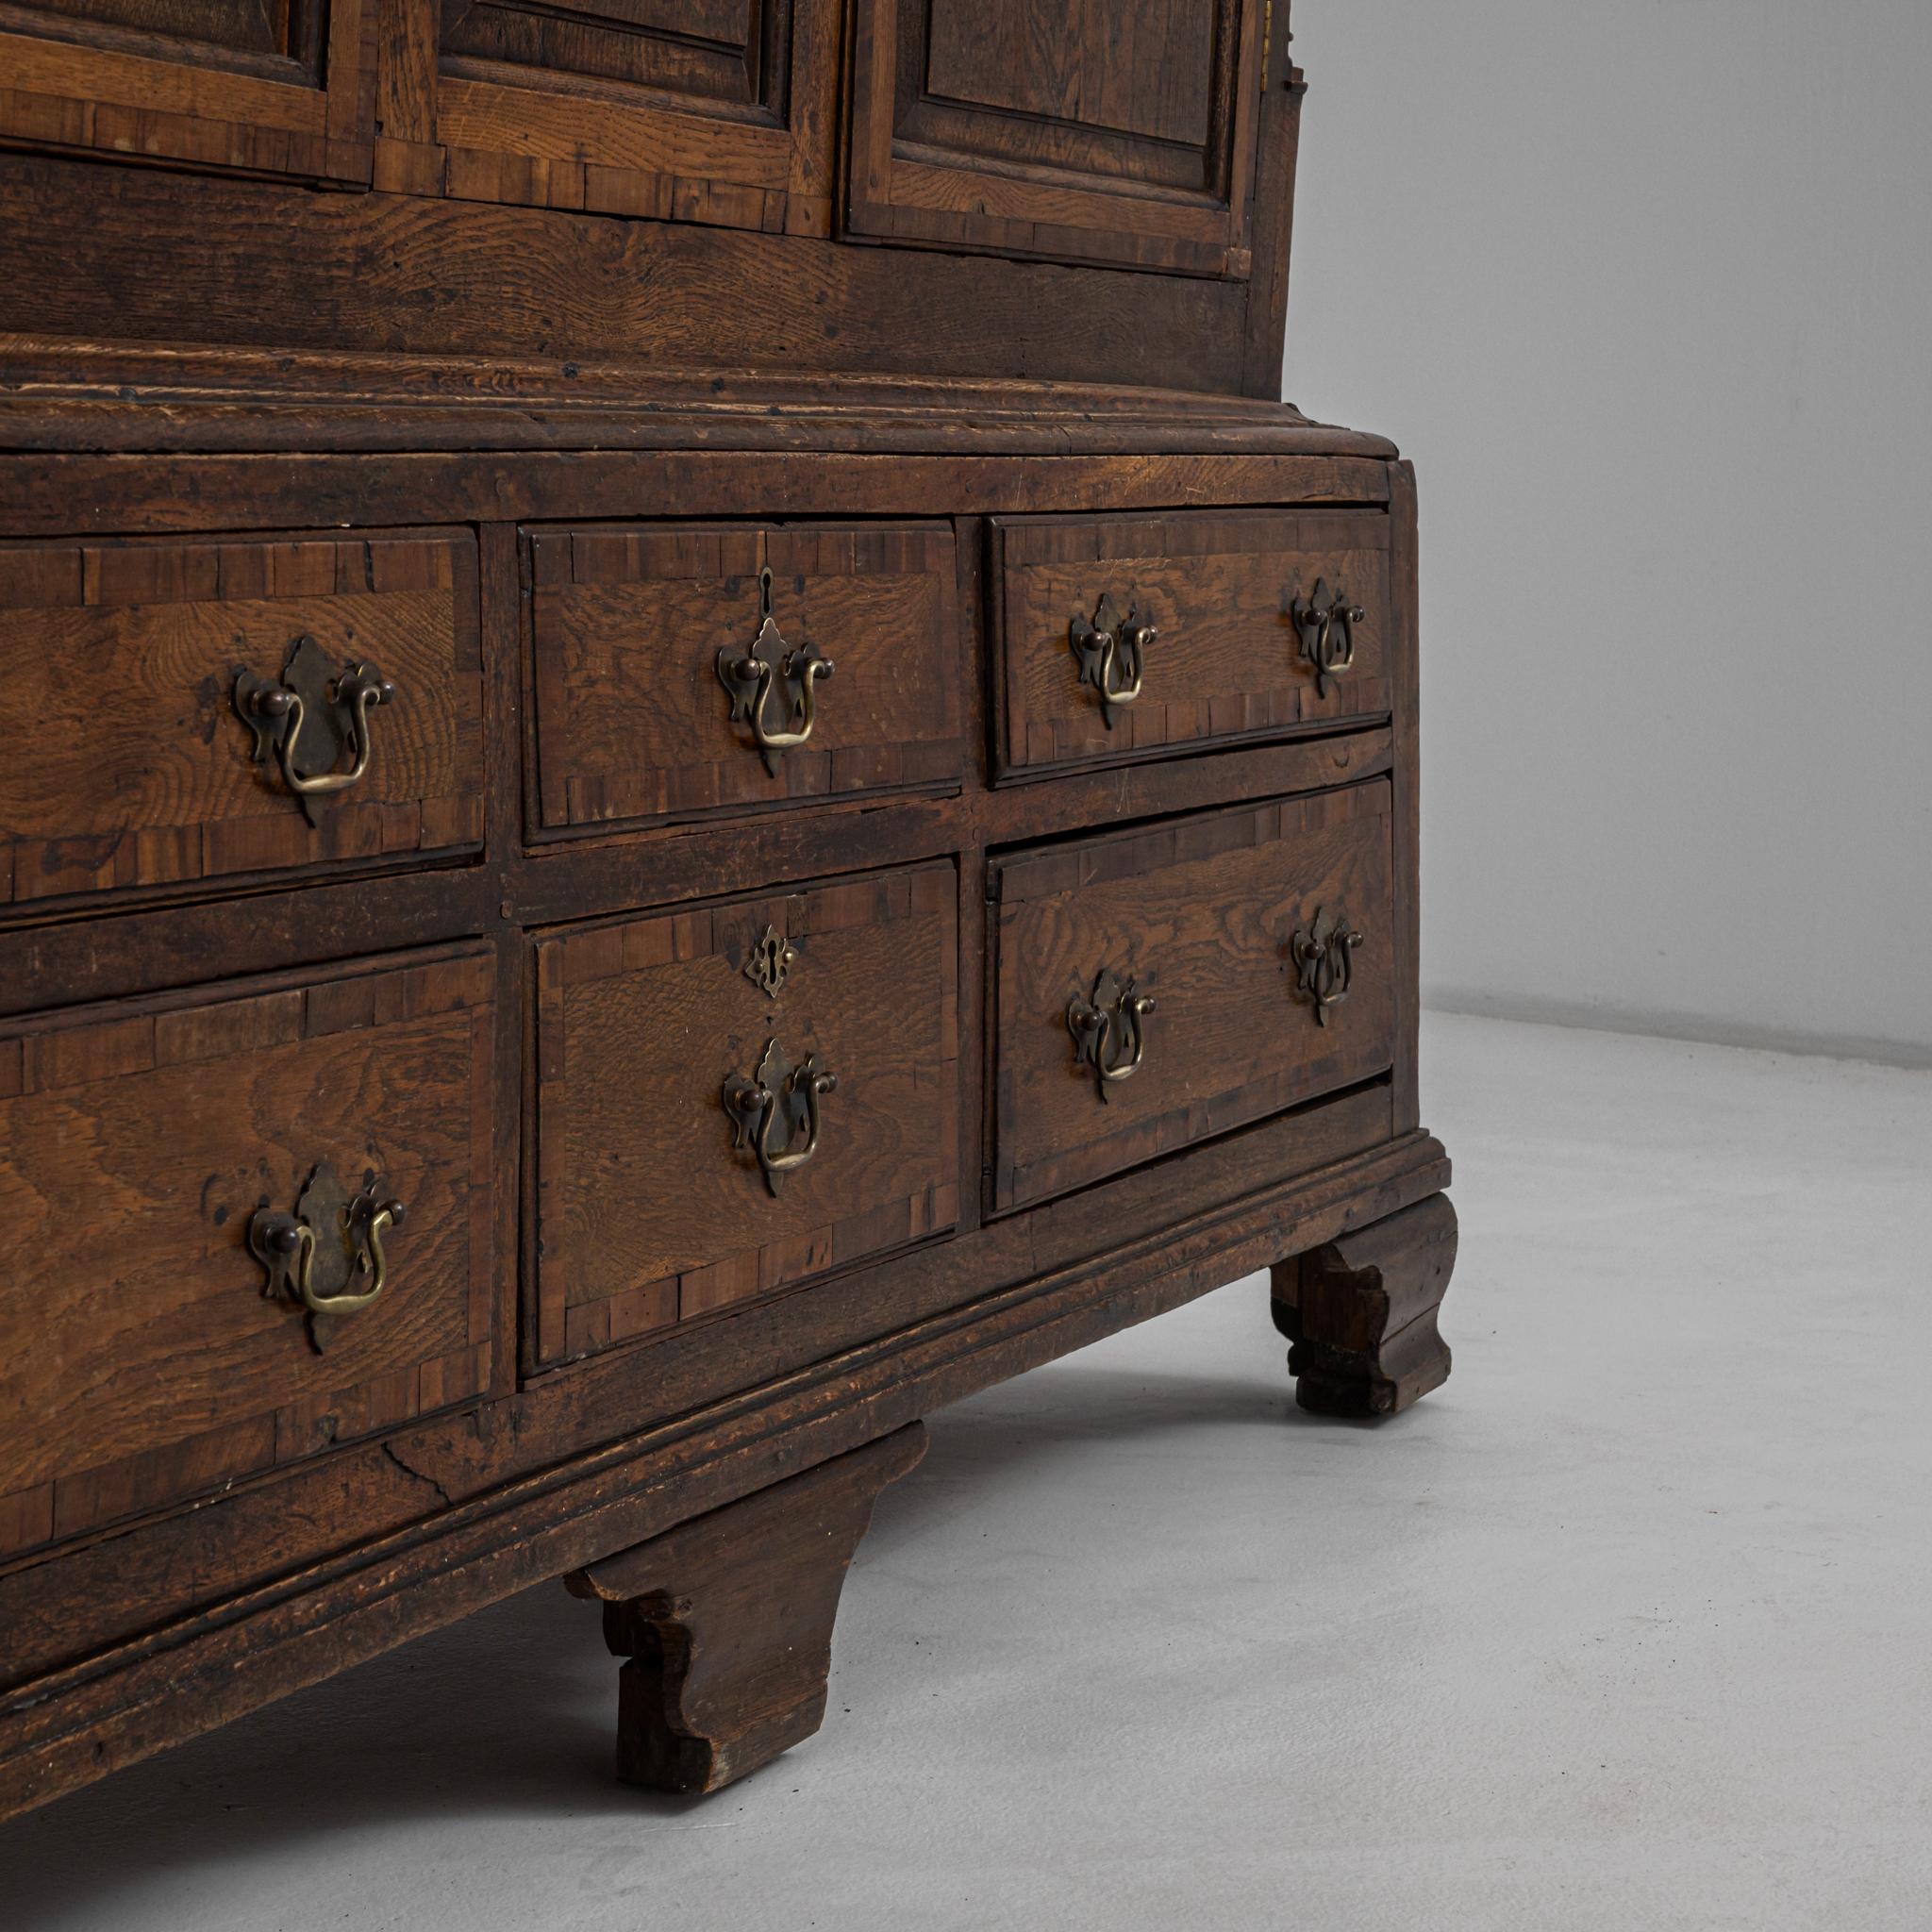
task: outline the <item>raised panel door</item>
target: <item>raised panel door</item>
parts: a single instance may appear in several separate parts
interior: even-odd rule
[[[1264,26],[1262,0],[856,0],[851,148],[845,225],[850,235],[1240,278],[1251,268],[1246,203],[1253,162]]]

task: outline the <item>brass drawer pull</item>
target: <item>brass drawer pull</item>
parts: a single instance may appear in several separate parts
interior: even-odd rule
[[[810,739],[815,722],[815,688],[818,681],[834,675],[835,661],[822,656],[811,641],[795,650],[789,647],[772,614],[773,574],[768,565],[759,575],[759,627],[750,646],[723,645],[716,658],[717,675],[730,697],[730,722],[747,722],[768,773],[775,776],[780,753],[804,744]],[[775,693],[780,699],[777,729],[767,721],[768,705]]]
[[[1325,579],[1320,579],[1308,600],[1296,596],[1291,606],[1291,618],[1298,635],[1301,657],[1315,670],[1318,698],[1328,696],[1341,675],[1352,667],[1354,658],[1354,626],[1366,621],[1366,609],[1352,603],[1340,586],[1331,591]]]
[[[1156,1009],[1154,997],[1137,994],[1134,977],[1119,978],[1108,969],[1097,975],[1091,999],[1075,993],[1069,1003],[1065,1018],[1074,1043],[1076,1064],[1092,1067],[1100,1100],[1110,1102],[1109,1088],[1133,1076],[1142,1066],[1145,1047],[1143,1017]]]
[[[1156,625],[1138,620],[1133,601],[1123,617],[1109,591],[1102,597],[1091,623],[1077,613],[1070,623],[1069,641],[1079,667],[1078,679],[1098,692],[1104,724],[1112,730],[1115,711],[1132,705],[1141,693],[1145,651],[1159,636]]]
[[[262,1292],[299,1304],[309,1312],[311,1339],[320,1351],[326,1338],[311,1318],[351,1315],[371,1307],[384,1293],[388,1278],[383,1236],[405,1217],[401,1201],[380,1199],[379,1185],[374,1178],[349,1195],[327,1161],[314,1168],[291,1212],[271,1208],[264,1201],[251,1220],[248,1235],[249,1249],[268,1273]],[[368,1287],[352,1291],[350,1283],[366,1275]]]
[[[396,688],[371,666],[351,660],[337,673],[314,638],[303,634],[292,641],[279,682],[270,682],[245,668],[238,669],[233,692],[234,708],[255,735],[252,761],[261,763],[273,750],[289,791],[300,799],[312,825],[317,824],[317,801],[354,787],[366,774],[371,758],[370,708],[396,701]],[[336,769],[345,749],[353,759],[347,772]]]
[[[779,1176],[804,1166],[817,1152],[821,1125],[820,1096],[836,1090],[836,1075],[821,1067],[816,1055],[808,1055],[794,1067],[774,1038],[768,1041],[755,1075],[750,1080],[733,1073],[723,1083],[723,1104],[734,1125],[734,1148],[752,1148],[771,1195],[777,1196]]]
[[[1318,1024],[1326,1026],[1330,1010],[1347,998],[1351,987],[1353,952],[1364,942],[1364,934],[1350,927],[1345,915],[1339,912],[1324,933],[1322,909],[1318,908],[1307,932],[1297,928],[1291,937],[1291,954],[1297,975],[1296,991],[1310,1002]]]

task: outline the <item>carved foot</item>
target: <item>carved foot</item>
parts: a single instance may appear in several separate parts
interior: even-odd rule
[[[566,1577],[573,1594],[604,1601],[605,1638],[612,1654],[628,1658],[620,1671],[618,1774],[626,1781],[679,1794],[716,1791],[817,1731],[824,1711],[832,1634],[843,1581],[880,1490],[917,1465],[927,1446],[924,1425],[916,1424]]]
[[[1457,1219],[1446,1195],[1436,1194],[1396,1214],[1273,1268],[1273,1309],[1275,1324],[1291,1343],[1288,1368],[1297,1378],[1297,1400],[1303,1408],[1322,1414],[1377,1418],[1400,1412],[1448,1378],[1451,1352],[1438,1332],[1437,1312],[1449,1282],[1457,1249]]]

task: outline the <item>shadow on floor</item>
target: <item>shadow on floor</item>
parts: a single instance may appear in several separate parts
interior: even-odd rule
[[[604,1651],[596,1612],[553,1583],[538,1587],[0,1827],[0,1874],[10,1896],[8,1925],[84,1926],[105,1912],[117,1892],[162,1869],[297,1858],[428,1819],[607,1817],[662,1830],[722,1800],[672,1799],[619,1785],[610,1771],[617,1663]],[[1300,1414],[1285,1375],[1241,1377],[1150,1373],[1066,1362],[941,1414],[925,1463],[884,1498],[859,1562],[902,1554],[941,1536],[958,1509],[994,1507],[1003,1486],[1053,1480],[1055,1463],[1114,1439],[1155,1457],[1174,1438],[1203,1428],[1344,1428]]]

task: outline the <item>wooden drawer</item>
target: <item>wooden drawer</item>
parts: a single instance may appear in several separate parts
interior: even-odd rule
[[[996,758],[1003,776],[1071,763],[1119,759],[1386,714],[1392,629],[1389,564],[1390,521],[1381,512],[1259,510],[1082,517],[1020,515],[991,522],[993,599],[1001,639]],[[1137,696],[1124,625],[1156,628],[1141,654]],[[1129,696],[1121,704],[1104,700],[1101,685]]]
[[[480,839],[482,773],[475,548],[468,532],[424,532],[0,544],[0,904],[445,849]],[[272,747],[257,761],[258,735],[236,709],[239,675],[279,683],[301,638],[303,662],[331,680],[358,661],[391,682],[394,697],[367,712],[368,765],[354,785],[306,801],[291,794]],[[338,729],[317,700],[292,764],[305,782],[324,770],[313,753],[325,745],[346,774],[355,758],[353,719]]]
[[[608,821],[677,817],[890,789],[958,784],[963,771],[962,698],[973,658],[958,625],[954,538],[947,525],[580,526],[530,535],[538,827],[551,830]],[[761,749],[758,741],[800,735],[810,735],[786,748]],[[829,675],[804,671],[807,656],[831,660]],[[760,582],[769,571],[769,629]]]
[[[479,1392],[490,1371],[492,955],[482,947],[401,955],[305,976],[242,982],[0,1026],[0,1222],[8,1230],[8,1262],[0,1276],[0,1550],[33,1544],[220,1485]],[[389,1271],[377,1300],[356,1312],[311,1315],[291,1291],[274,1291],[249,1243],[258,1209],[291,1210],[321,1162],[355,1195],[371,1177],[408,1212],[378,1240]],[[373,1276],[350,1272],[341,1233],[330,1228],[315,1245],[310,1293],[367,1292]],[[321,1188],[308,1197],[316,1221],[327,1223]]]
[[[990,882],[997,900],[994,1205],[1001,1211],[1056,1194],[1382,1072],[1393,1063],[1395,1035],[1391,786],[1382,780],[1348,790],[1217,812],[995,860]],[[1141,1064],[1105,1083],[1078,1042],[1096,1040],[1095,1007],[1110,1021],[1097,1055],[1114,1069],[1132,1064],[1135,998],[1156,1002],[1140,1020]],[[1304,954],[1309,977],[1341,997],[1321,1006],[1302,984]]]
[[[540,1355],[546,1359],[585,1353],[788,1285],[947,1227],[958,1218],[957,873],[949,862],[824,884],[709,908],[649,914],[539,941]],[[808,1160],[767,1180],[726,1103],[726,1082],[752,1082],[773,1043],[795,1069],[811,1055],[837,1084],[820,1099],[816,1143]],[[811,1144],[802,1083],[767,1145],[774,1156]]]

